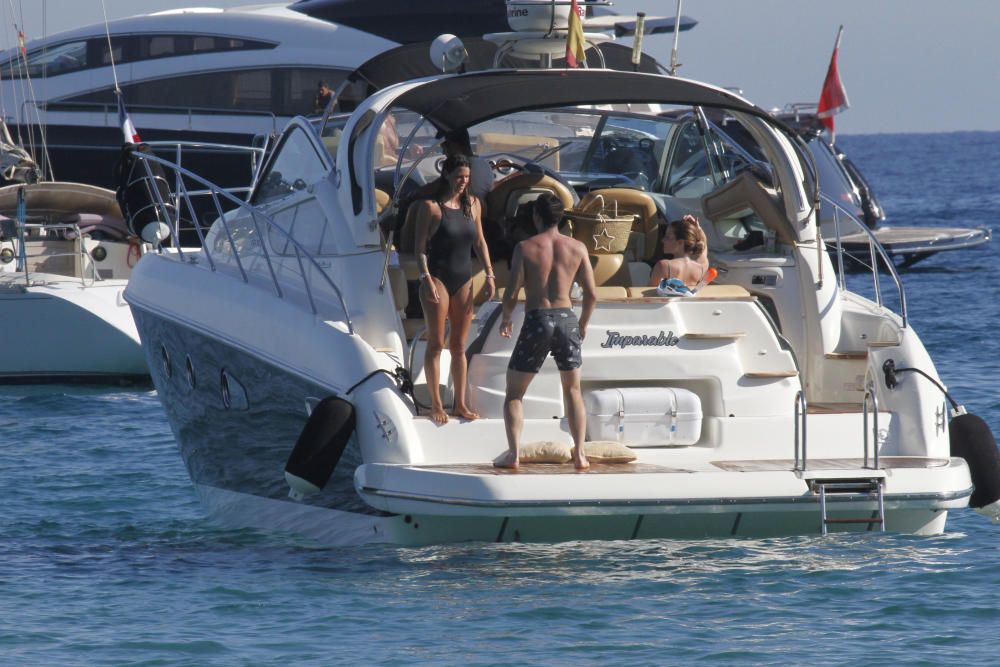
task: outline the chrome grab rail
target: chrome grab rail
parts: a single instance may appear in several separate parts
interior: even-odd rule
[[[868,411],[869,401],[872,403],[873,423],[872,433],[874,442],[873,445],[873,462],[872,469],[879,469],[878,438],[878,401],[874,383],[869,379],[867,384],[863,401],[864,461],[864,467],[869,469]]]
[[[96,264],[87,252],[83,243],[83,235],[77,223],[26,223],[15,218],[15,223],[17,227],[17,251],[15,272],[24,274],[25,284],[31,286],[30,273],[27,260],[33,258],[79,257],[81,261],[81,269],[78,276],[55,273],[73,280],[79,278],[82,287],[92,286],[101,279],[97,272]],[[26,242],[30,240],[44,241],[49,240],[72,241],[78,249],[71,252],[28,254]],[[26,239],[26,232],[31,230],[58,231],[66,230],[76,235],[72,238],[48,239],[41,237],[34,239]],[[90,275],[88,280],[88,269]]]
[[[303,259],[320,276],[335,294],[344,313],[344,320],[351,335],[355,333],[349,310],[341,290],[311,254],[279,224],[253,206],[195,174],[176,164],[153,155],[132,150],[133,157],[142,163],[147,177],[152,183],[156,180],[149,163],[155,163],[166,169],[173,170],[180,190],[172,199],[185,202],[201,244],[201,250],[205,255],[213,272],[217,269],[210,249],[205,243],[205,231],[190,200],[190,194],[185,179],[189,179],[200,186],[210,195],[218,217],[216,222],[221,224],[231,251],[244,283],[249,283],[249,277],[241,259],[220,199],[249,215],[260,242],[260,246],[277,298],[284,298],[266,242],[261,234],[260,218],[264,221],[266,228],[278,233],[288,245],[294,248],[304,289],[313,315],[319,315],[312,286],[303,266]],[[155,195],[156,205],[165,221],[173,228],[177,227],[182,212],[179,205],[173,207],[173,213],[157,187],[150,187],[150,191]],[[186,261],[186,254],[175,237],[173,242],[180,261]]]
[[[795,459],[794,469],[797,471],[805,471],[807,467],[806,441],[807,439],[806,427],[807,405],[804,390],[799,390],[795,397],[795,415],[794,419],[795,425],[794,445]],[[800,464],[800,442],[801,444],[801,467]]]
[[[841,289],[846,289],[846,283],[840,227],[840,214],[844,214],[867,236],[871,261],[870,268],[872,272],[876,299],[879,306],[883,305],[877,258],[880,257],[886,266],[895,284],[899,295],[902,326],[906,329],[908,320],[905,291],[895,265],[875,237],[871,229],[838,203],[827,195],[821,194],[822,200],[833,207],[834,213],[835,242],[838,261],[838,279]]]

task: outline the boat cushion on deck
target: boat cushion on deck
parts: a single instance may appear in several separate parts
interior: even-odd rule
[[[551,441],[539,441],[537,442],[525,443],[520,446],[519,455],[519,463],[548,463],[559,464],[569,462],[572,457],[570,444]],[[506,455],[506,451],[494,458],[494,463]]]
[[[637,457],[633,450],[620,442],[612,441],[589,441],[584,443],[584,452],[589,461],[593,463],[628,463],[634,461]]]

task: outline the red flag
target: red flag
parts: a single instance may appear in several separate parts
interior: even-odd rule
[[[566,49],[566,62],[568,67],[574,68],[586,62],[585,49],[586,47],[583,26],[576,0],[571,0],[571,5],[568,20],[567,42]]]
[[[822,89],[817,109],[817,116],[830,133],[834,135],[834,123],[833,116],[849,107],[847,95],[840,78],[837,63],[837,59],[843,30],[843,26],[840,26],[826,77]]]

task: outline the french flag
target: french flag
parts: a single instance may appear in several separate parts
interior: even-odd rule
[[[122,91],[116,91],[118,105],[119,123],[122,130],[124,142],[135,144],[141,143],[140,137],[125,107]]]

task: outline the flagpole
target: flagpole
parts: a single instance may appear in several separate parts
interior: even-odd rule
[[[676,70],[680,65],[677,61],[677,56],[679,40],[680,25],[682,0],[677,0],[673,41],[671,56],[671,64],[669,73],[672,77],[676,74]]]
[[[637,72],[641,63],[642,47],[645,17],[645,12],[637,12],[636,25],[635,30],[631,60],[633,68],[633,71]]]

